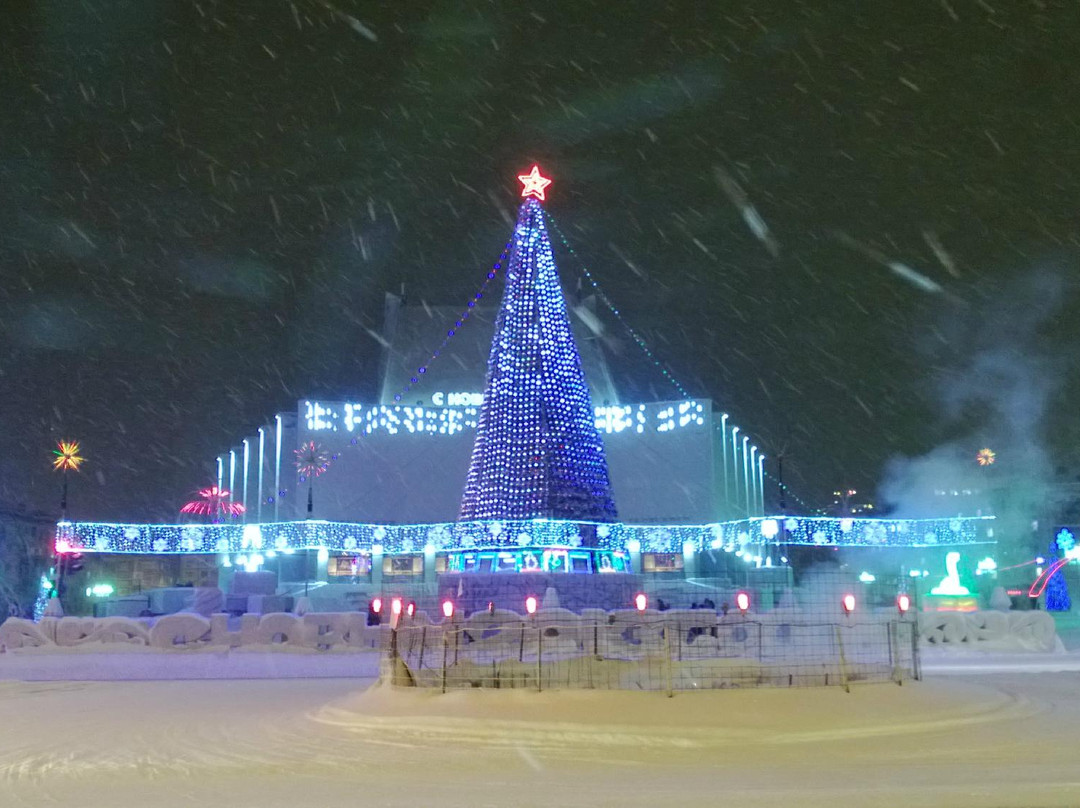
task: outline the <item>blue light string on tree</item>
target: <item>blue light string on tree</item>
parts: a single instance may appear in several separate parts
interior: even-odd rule
[[[805,511],[816,514],[824,514],[825,510],[821,508],[816,508],[809,505],[803,500],[787,485],[781,482],[769,472],[765,471],[763,476],[771,480],[788,496],[789,496],[802,506]]]
[[[564,246],[578,261],[583,274],[604,304],[620,322],[644,354],[670,383],[675,387],[684,398],[691,398],[686,389],[656,357],[648,346],[646,342],[626,320],[603,290],[584,262],[575,251],[551,214],[545,210],[545,215]],[[821,509],[811,507],[800,498],[786,485],[776,481],[779,486],[809,512],[824,513]],[[764,476],[770,479],[774,479],[768,472],[764,472]]]
[[[550,213],[545,211],[547,219],[569,253],[578,259],[582,272],[597,294],[599,298],[624,327],[641,350],[666,379],[675,387],[684,399],[688,399],[692,397],[684,387],[654,355],[643,338],[627,323],[613,303],[602,289],[585,264],[574,250]]]
[[[485,279],[479,289],[468,303],[466,308],[448,330],[438,347],[433,350],[427,362],[416,369],[416,375],[411,377],[408,383],[394,395],[394,401],[401,401],[404,395],[424,378],[433,362],[440,357],[449,342],[469,318],[471,313],[483,298],[486,291],[491,282],[497,275],[507,257],[512,244],[507,243],[499,257],[493,264]],[[277,492],[277,498],[282,499],[287,495],[287,488]],[[274,504],[275,496],[271,495],[266,498],[265,504]],[[359,439],[353,438],[350,445],[357,445]],[[307,480],[302,474],[299,480],[301,484]],[[333,460],[337,460],[338,456],[334,455]]]
[[[608,522],[617,518],[602,442],[569,321],[541,204],[530,196],[520,206],[507,267],[503,300],[497,316],[487,372],[485,392],[460,512],[462,520],[548,517]]]
[[[466,308],[447,331],[446,335],[440,344],[431,354],[427,362],[416,369],[416,373],[402,389],[394,395],[394,401],[401,401],[404,395],[424,377],[430,366],[442,353],[449,342],[468,319],[472,311],[482,299],[487,288],[506,260],[512,244],[507,243],[499,257],[493,264],[480,288],[468,303]]]

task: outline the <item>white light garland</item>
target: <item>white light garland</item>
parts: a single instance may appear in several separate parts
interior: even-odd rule
[[[690,547],[696,552],[721,549],[730,552],[768,545],[806,545],[848,547],[905,547],[995,544],[992,534],[993,517],[918,520],[809,517],[767,517],[699,525],[640,525],[543,520],[453,522],[409,525],[388,525],[310,521],[252,524],[165,525],[161,524],[58,523],[57,542],[66,542],[73,552],[156,554],[202,554],[241,553],[268,546],[280,551],[326,548],[331,552],[399,554],[430,546],[437,552],[467,549],[496,548],[518,549],[523,534],[531,546],[580,546],[585,526],[599,548],[618,551],[679,553]]]

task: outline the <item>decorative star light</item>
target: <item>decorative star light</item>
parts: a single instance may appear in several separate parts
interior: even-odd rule
[[[331,459],[328,451],[320,444],[313,441],[308,441],[301,448],[293,451],[296,457],[296,464],[299,474],[309,478],[319,476],[328,468]]]
[[[70,470],[74,471],[78,471],[81,464],[86,460],[79,454],[80,448],[78,441],[68,441],[60,440],[57,445],[57,449],[53,449],[53,454],[57,456],[53,462],[55,470],[66,471]]]
[[[995,454],[990,448],[983,448],[977,453],[976,458],[977,461],[980,466],[988,466],[993,464],[997,458]]]
[[[198,494],[201,499],[188,502],[180,509],[180,513],[203,515],[214,517],[223,516],[238,516],[245,512],[245,507],[240,503],[231,502],[231,493],[226,489],[213,485],[207,488],[198,490]]]
[[[543,202],[545,199],[545,189],[552,181],[542,176],[537,165],[533,165],[530,173],[525,175],[518,175],[519,181],[523,183],[524,187],[521,196],[525,197],[534,196]]]

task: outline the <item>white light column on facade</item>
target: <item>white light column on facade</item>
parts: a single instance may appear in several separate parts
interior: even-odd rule
[[[727,434],[727,421],[730,415],[724,412],[721,418],[722,440],[722,461],[724,481],[724,487],[725,507],[729,504],[730,500],[729,481],[729,473],[726,460]]]
[[[739,497],[738,486],[739,477],[738,472],[738,463],[737,459],[738,451],[738,435],[741,427],[733,426],[731,431],[732,439],[732,492],[733,494],[732,501],[737,502]]]
[[[282,423],[281,414],[275,416],[276,423],[275,458],[275,477],[274,500],[274,518],[275,522],[279,521],[280,479],[281,459]]]
[[[250,447],[249,441],[246,437],[242,442],[243,448],[242,504],[244,509],[243,520],[246,524],[247,518],[249,479]]]
[[[756,515],[756,508],[758,500],[758,489],[759,481],[756,476],[757,472],[757,465],[756,458],[758,450],[756,446],[751,446],[750,459],[751,492],[752,498],[752,503],[754,507],[754,515]]]
[[[217,484],[219,491],[223,488],[224,470],[224,461],[222,456],[217,456]]]
[[[264,497],[264,479],[263,481],[264,469],[265,441],[265,429],[260,426],[258,430],[259,438],[259,455],[258,478],[257,522],[262,523],[262,508]]]
[[[758,474],[760,485],[760,512],[763,517],[765,513],[764,476],[763,462],[764,463],[765,456],[763,453],[758,455]]]
[[[229,465],[229,479],[230,483],[229,488],[229,501],[231,507],[235,499],[235,485],[236,463],[236,454],[235,450],[230,450],[229,455],[230,460]]]
[[[744,489],[746,505],[746,511],[748,517],[750,514],[750,499],[749,476],[748,450],[749,440],[749,436],[744,436],[742,449],[743,461]]]

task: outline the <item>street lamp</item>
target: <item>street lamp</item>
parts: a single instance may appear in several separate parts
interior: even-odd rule
[[[757,446],[752,446],[750,456],[750,471],[751,479],[754,483],[752,490],[756,506],[757,496],[757,492],[760,481],[755,479],[755,476],[757,472],[757,466],[756,457],[758,450]]]
[[[760,506],[761,514],[765,515],[764,479],[764,471],[763,466],[765,455],[762,453],[758,455],[758,475],[760,486]]]
[[[749,469],[747,448],[749,443],[749,436],[743,436],[743,463],[744,485],[744,490],[746,497],[746,507],[747,517],[751,516],[750,515]]]
[[[722,439],[721,443],[722,455],[722,464],[724,476],[724,486],[725,504],[730,503],[730,496],[729,473],[726,461],[727,433],[727,422],[729,418],[729,414],[723,413],[721,417],[721,421]]]
[[[737,463],[738,445],[738,435],[741,427],[733,426],[731,431],[732,437],[732,459],[733,481],[733,499],[738,500],[738,467]]]

